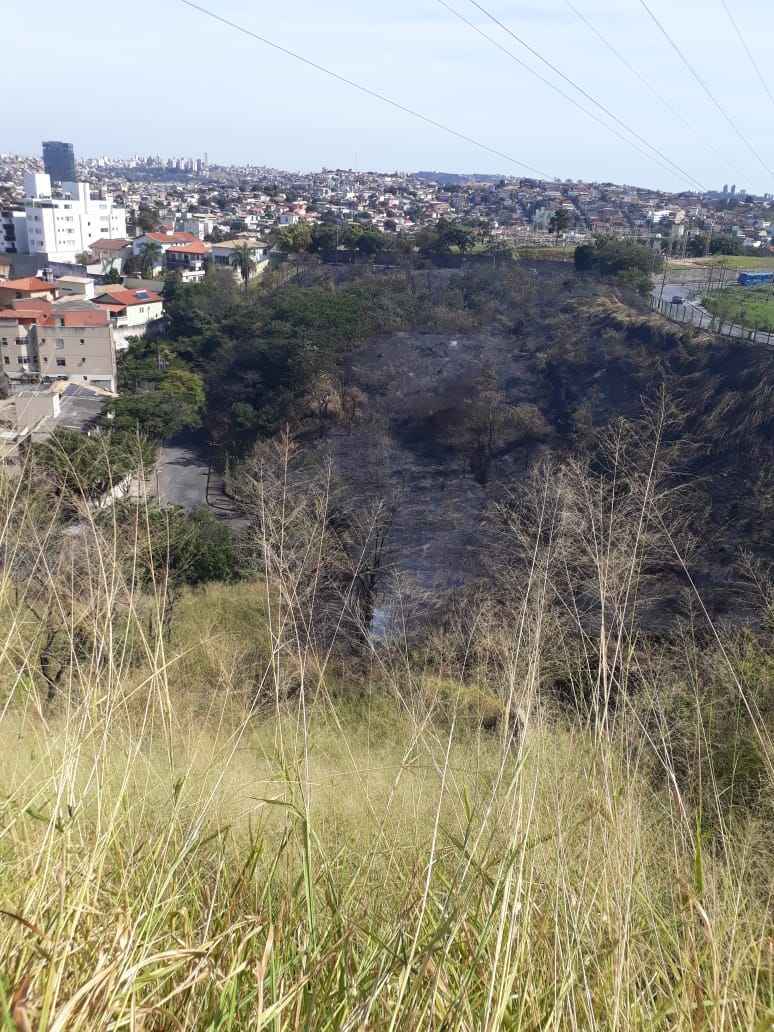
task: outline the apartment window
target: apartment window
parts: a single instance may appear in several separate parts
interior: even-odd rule
[[[26,356],[17,356],[17,363],[20,365],[25,364],[27,360]]]
[[[65,342],[63,338],[56,338],[56,350],[64,350],[65,346]]]
[[[43,362],[47,364],[48,362],[48,358],[47,356],[43,356]]]
[[[56,363],[58,367],[65,367],[66,365],[66,360],[63,358],[56,358]]]
[[[85,339],[83,338],[80,339],[80,344],[85,344]]]
[[[8,356],[6,356],[8,355],[4,356],[4,362],[6,365],[10,364],[10,360]]]
[[[46,343],[46,339],[45,338],[41,338],[40,342],[41,344],[45,344]]]

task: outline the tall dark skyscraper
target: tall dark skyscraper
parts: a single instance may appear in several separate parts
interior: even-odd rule
[[[57,141],[44,141],[42,145],[44,165],[45,172],[56,182],[76,182],[75,159],[73,145],[69,143]]]

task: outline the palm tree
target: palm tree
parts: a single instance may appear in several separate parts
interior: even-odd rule
[[[156,268],[160,264],[163,254],[163,250],[161,246],[157,241],[151,240],[146,240],[143,246],[141,257],[141,273],[144,278],[152,278]]]
[[[242,278],[245,290],[251,277],[257,266],[253,256],[253,250],[247,242],[243,242],[237,246],[232,254],[231,261],[235,269],[238,270]]]

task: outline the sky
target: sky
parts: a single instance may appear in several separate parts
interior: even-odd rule
[[[78,156],[151,154],[209,156],[211,163],[250,163],[306,172],[326,166],[388,171],[436,170],[529,176],[524,164],[548,177],[617,182],[675,190],[722,187],[725,182],[756,193],[774,192],[774,5],[768,0],[726,0],[736,22],[766,81],[767,93],[734,30],[722,0],[646,0],[736,127],[732,126],[679,59],[638,0],[479,0],[480,5],[606,108],[606,114],[516,42],[469,0],[292,0],[196,0],[211,11],[506,155],[499,156],[411,117],[185,5],[181,0],[137,0],[125,5],[82,0],[74,7],[57,0],[36,0],[34,19],[23,0],[8,0],[4,8],[4,72],[20,102],[4,106],[0,129],[0,152],[39,153],[41,139],[72,140]],[[601,125],[457,18],[450,7],[619,133]],[[577,11],[638,71],[640,79],[594,34]]]

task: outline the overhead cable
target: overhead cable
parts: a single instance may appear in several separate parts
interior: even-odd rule
[[[199,12],[338,81],[365,94],[491,154],[535,174],[541,179],[550,180],[554,177],[504,152],[485,144],[463,132],[457,130],[396,101],[377,91],[348,78],[249,29],[191,0],[179,0],[186,6]]]

